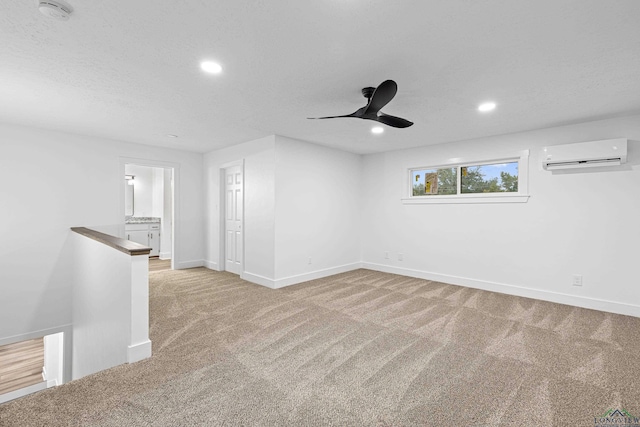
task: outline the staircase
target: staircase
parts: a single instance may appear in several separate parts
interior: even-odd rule
[[[34,339],[0,346],[0,395],[37,384],[44,382],[43,376],[44,356],[44,338]]]

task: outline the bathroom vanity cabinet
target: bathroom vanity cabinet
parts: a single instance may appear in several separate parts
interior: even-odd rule
[[[160,251],[160,222],[140,222],[133,220],[136,222],[127,222],[125,225],[125,235],[126,239],[146,246],[151,248],[150,256],[158,256]]]

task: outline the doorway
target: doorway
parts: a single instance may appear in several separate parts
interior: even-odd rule
[[[178,168],[172,164],[161,162],[149,162],[137,159],[127,159],[121,158],[123,201],[121,216],[124,212],[124,222],[123,238],[142,244],[151,248],[150,258],[150,271],[156,266],[151,261],[161,261],[156,263],[164,269],[170,264],[170,269],[175,269],[177,265],[176,260],[178,256],[175,245],[177,216],[176,208]]]
[[[243,267],[243,217],[244,208],[243,187],[244,183],[243,170],[243,166],[241,162],[237,162],[222,169],[222,176],[224,184],[223,210],[224,214],[224,232],[220,234],[223,236],[224,244],[224,259],[223,270],[242,276]]]

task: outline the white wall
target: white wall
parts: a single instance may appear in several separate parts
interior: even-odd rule
[[[131,256],[90,238],[73,232],[70,237],[74,253],[72,302],[73,312],[73,359],[72,378],[77,379],[127,362],[131,363],[151,356],[151,343],[149,339],[149,264],[147,255]]]
[[[149,167],[129,164],[125,166],[125,174],[134,176],[134,216],[139,217],[149,217],[153,216],[153,190],[154,186],[153,173],[153,168]]]
[[[172,170],[166,167],[163,171],[163,200],[162,213],[161,236],[160,259],[170,259],[172,256],[172,241],[173,205]]]
[[[202,155],[124,142],[10,125],[0,125],[0,147],[2,194],[2,204],[0,210],[0,235],[2,242],[0,253],[0,339],[16,336],[71,323],[71,273],[74,266],[69,244],[70,226],[111,226],[124,223],[123,204],[124,195],[121,157],[176,163],[180,172],[179,229],[176,243],[178,247],[176,263],[177,268],[203,264]]]
[[[275,136],[269,136],[264,138],[204,154],[206,207],[205,212],[206,235],[205,254],[207,267],[218,270],[224,270],[224,265],[221,265],[221,235],[223,234],[220,211],[221,203],[221,193],[220,168],[227,163],[244,159],[244,271],[255,280],[262,278],[273,279],[275,272],[275,259],[274,255],[275,243],[274,227],[275,219]]]
[[[164,168],[152,168],[152,180],[153,184],[152,189],[152,207],[151,212],[153,217],[158,217],[163,219],[164,213]]]
[[[638,190],[640,183],[640,117],[634,116],[406,150],[364,156],[362,219],[362,248],[365,267],[577,305],[640,316],[640,289],[637,285],[637,243],[640,239],[640,222],[637,218],[640,205]],[[400,200],[405,182],[405,171],[410,167],[441,164],[453,158],[492,158],[527,149],[531,150],[529,169],[529,202],[521,204],[453,204],[403,205]],[[619,137],[630,138],[628,163],[621,167],[552,172],[541,170],[539,152],[542,146]],[[571,286],[572,274],[583,274],[583,287]],[[391,252],[391,259],[384,260],[384,251]],[[398,261],[397,253],[403,253],[404,261]]]
[[[244,279],[270,287],[280,287],[359,267],[360,258],[359,245],[359,198],[358,193],[361,163],[360,156],[285,137],[272,136],[205,154],[205,168],[207,200],[207,239],[206,248],[207,264],[210,268],[223,270],[224,266],[220,264],[221,247],[220,196],[220,167],[226,163],[244,159],[244,201]],[[307,263],[310,256],[313,263]]]
[[[64,338],[63,333],[58,333],[44,336],[44,367],[45,379],[47,382],[47,387],[50,387],[60,385],[64,383]]]
[[[127,362],[127,349],[129,342],[131,315],[131,256],[91,239],[73,232],[70,237],[73,247],[74,256],[73,273],[74,286],[73,291],[73,365],[72,378],[76,379]]]
[[[162,218],[163,214],[164,196],[164,169],[155,167],[143,166],[131,164],[125,165],[125,174],[135,176],[134,183],[134,216],[139,217],[157,217]]]
[[[276,257],[275,276],[277,287],[357,268],[360,261],[360,232],[361,156],[285,137],[276,136],[276,177],[275,232],[276,240],[275,251]]]

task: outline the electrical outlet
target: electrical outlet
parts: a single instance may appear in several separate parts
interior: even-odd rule
[[[398,261],[403,261],[403,253],[398,253]]]
[[[580,275],[574,274],[572,277],[572,285],[575,286],[582,286],[582,279],[583,279],[582,275]]]
[[[387,251],[384,252],[384,257],[385,259],[389,259],[389,252]]]

